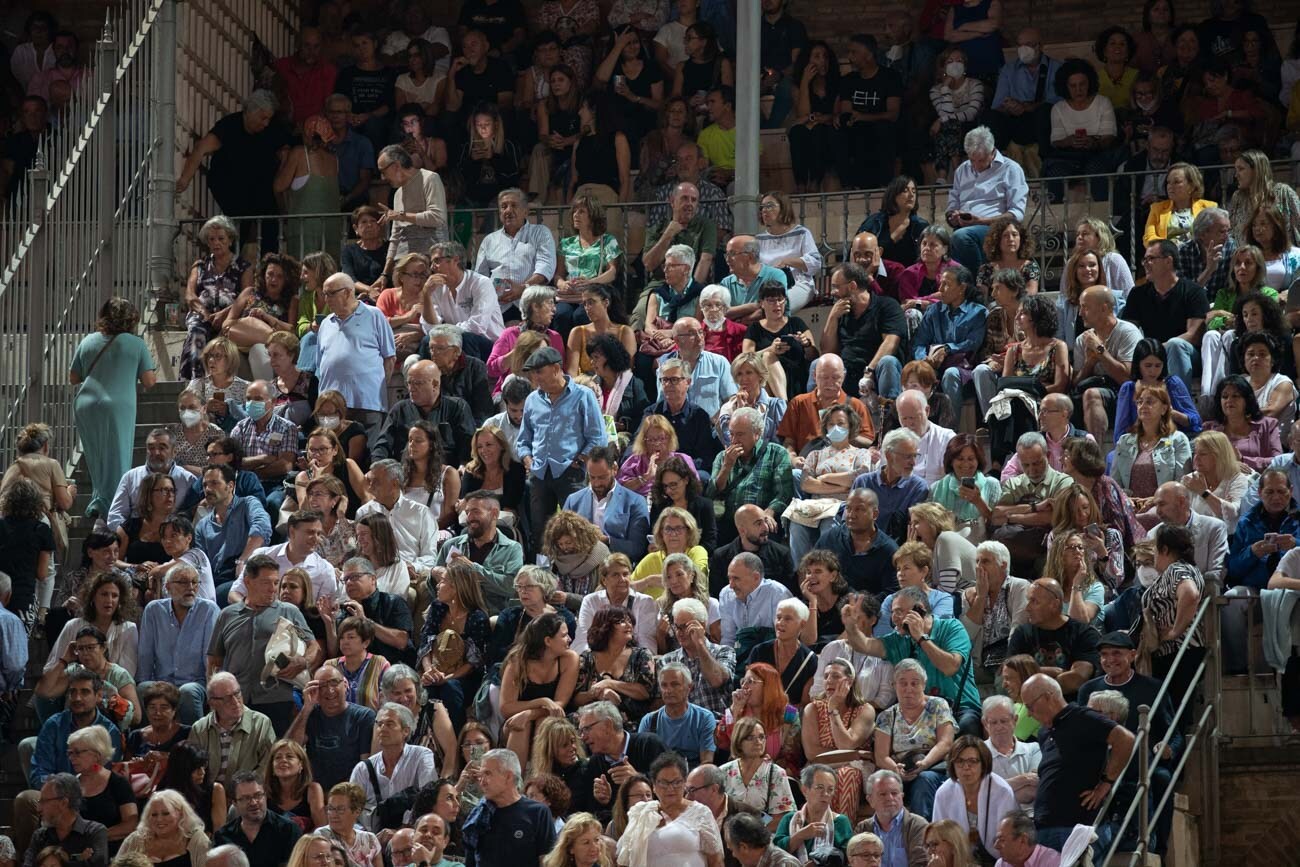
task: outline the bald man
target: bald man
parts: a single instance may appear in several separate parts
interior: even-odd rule
[[[747,552],[757,555],[763,563],[765,576],[783,584],[793,592],[798,592],[798,583],[791,548],[770,537],[771,528],[762,509],[756,504],[745,504],[736,510],[734,517],[736,536],[731,542],[715,550],[709,557],[710,593],[715,598],[727,584],[727,567],[738,553]]]
[[[837,354],[824,352],[819,357],[812,375],[812,389],[791,399],[777,430],[777,435],[790,453],[794,466],[801,469],[803,462],[802,451],[811,443],[822,439],[822,413],[837,405],[848,405],[859,415],[860,427],[853,432],[856,446],[868,447],[874,442],[875,432],[870,416],[861,400],[848,396],[844,389],[846,372],[843,360]]]
[[[901,393],[896,401],[896,405],[900,426],[911,430],[920,440],[914,473],[932,486],[945,476],[944,457],[949,441],[955,436],[955,432],[930,421],[928,400],[921,391],[909,390]]]
[[[850,260],[865,269],[871,277],[868,289],[875,294],[885,294],[897,300],[897,277],[906,268],[901,263],[886,259],[880,245],[878,234],[865,228],[868,224],[880,224],[879,232],[888,231],[887,219],[881,210],[866,219],[850,243]]]
[[[726,243],[725,257],[730,273],[721,280],[721,285],[727,288],[731,295],[732,305],[727,312],[728,318],[747,323],[756,321],[764,315],[759,302],[759,289],[768,282],[776,282],[789,289],[785,272],[762,262],[759,256],[759,243],[753,235],[736,235]]]
[[[1100,634],[1093,626],[1068,618],[1065,613],[1069,601],[1057,581],[1050,578],[1040,578],[1032,583],[1029,591],[1026,612],[1029,622],[1016,627],[1008,640],[1007,655],[1028,654],[1034,657],[1042,673],[1055,679],[1067,695],[1072,695],[1100,669]]]

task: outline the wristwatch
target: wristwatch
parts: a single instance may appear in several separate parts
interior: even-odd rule
[[[930,633],[925,633],[918,638],[917,641],[918,644],[926,642],[931,641],[931,637]]]

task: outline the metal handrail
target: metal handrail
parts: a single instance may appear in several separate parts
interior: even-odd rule
[[[1151,705],[1139,707],[1139,725],[1132,751],[1099,809],[1094,829],[1106,825],[1113,803],[1119,792],[1119,784],[1135,759],[1139,764],[1139,774],[1132,800],[1118,825],[1113,828],[1114,838],[1108,850],[1098,863],[1103,867],[1114,864],[1121,843],[1136,814],[1139,821],[1139,838],[1136,852],[1130,854],[1128,863],[1133,865],[1135,856],[1144,855],[1150,843],[1150,820],[1169,805],[1175,787],[1171,785],[1154,810],[1150,808],[1148,796],[1159,762],[1151,762],[1150,758],[1163,753],[1207,673],[1217,670],[1219,664],[1217,635],[1209,634],[1201,644],[1207,651],[1188,683],[1188,687],[1172,716],[1164,739],[1150,752],[1143,751],[1151,736],[1150,713],[1167,699],[1172,680],[1164,678]],[[1217,617],[1208,616],[1215,608],[1220,589],[1216,582],[1207,582],[1197,611],[1182,640],[1170,666],[1170,671],[1177,671],[1203,624],[1208,624],[1207,633],[1217,633]],[[1217,692],[1206,698],[1206,706],[1188,737],[1171,779],[1176,781],[1188,762],[1193,750],[1221,703],[1221,697]],[[1217,837],[1217,827],[1203,828],[1211,839]],[[1217,799],[1209,796],[1207,802],[1215,805]]]

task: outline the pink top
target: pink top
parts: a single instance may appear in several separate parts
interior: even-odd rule
[[[376,307],[387,317],[393,317],[407,312],[409,308],[402,308],[400,289],[390,287],[382,291],[376,302]]]
[[[746,326],[738,321],[726,319],[723,328],[718,331],[714,331],[705,326],[704,350],[721,355],[731,361],[742,351],[744,337],[747,331]]]
[[[618,481],[631,489],[644,496],[649,496],[653,485],[653,481],[647,482],[640,488],[633,488],[625,483],[629,480],[641,476],[646,472],[649,462],[648,456],[643,454],[630,454],[622,465],[617,476]],[[698,474],[693,461],[689,456],[679,452],[674,452],[669,456],[675,456],[682,459],[693,474],[698,478]]]
[[[1229,438],[1233,446],[1238,450],[1241,462],[1256,472],[1261,471],[1269,466],[1273,458],[1283,453],[1280,437],[1280,431],[1277,419],[1270,416],[1263,416],[1260,420],[1251,422],[1251,430],[1246,436],[1239,438]],[[1223,431],[1223,426],[1217,422],[1204,422],[1203,430]]]
[[[921,290],[923,283],[927,276],[926,266],[923,262],[919,261],[913,265],[906,268],[898,275],[897,282],[898,293],[897,298],[900,302],[921,298],[930,300],[932,296],[921,296]],[[944,269],[955,261],[945,257],[938,266],[938,274],[942,275]]]
[[[487,363],[487,371],[495,380],[493,390],[494,395],[499,393],[505,378],[511,373],[505,358],[515,346],[521,331],[521,326],[506,327],[494,344]],[[559,334],[552,329],[546,329],[550,345],[560,354],[561,358],[565,358],[565,347]]]

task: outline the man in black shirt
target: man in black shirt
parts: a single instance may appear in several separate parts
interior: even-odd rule
[[[1026,611],[1029,622],[1015,628],[1009,638],[1007,655],[1028,654],[1034,657],[1042,673],[1055,679],[1066,694],[1073,695],[1094,673],[1100,665],[1098,650],[1099,634],[1091,625],[1073,620],[1062,613],[1065,598],[1061,586],[1055,579],[1042,578],[1033,582],[1029,591]]]
[[[195,145],[187,157],[176,183],[177,194],[185,191],[204,160],[210,156],[207,185],[221,211],[231,217],[274,214],[279,210],[272,185],[280,164],[280,156],[289,146],[289,132],[284,125],[274,121],[279,102],[269,90],[256,90],[245,99],[242,111],[223,116]],[[278,251],[278,227],[274,218],[260,221],[261,249],[263,253]],[[241,244],[251,241],[256,224],[244,220],[241,224]]]
[[[1042,725],[1039,736],[1042,756],[1038,771],[1039,783],[1034,804],[1034,817],[1040,844],[1060,851],[1077,824],[1093,825],[1098,809],[1116,782],[1133,749],[1134,735],[1101,714],[1065,701],[1058,682],[1041,672],[1029,678],[1021,688],[1021,698],[1031,716]]]
[[[791,72],[800,52],[808,46],[807,31],[803,23],[789,14],[786,8],[786,0],[761,0],[763,16],[760,25],[760,63],[762,68],[761,93],[775,95],[770,115],[760,120],[763,128],[784,127],[786,118],[793,105],[793,101],[799,82],[791,80]]]
[[[865,373],[870,373],[880,396],[889,399],[897,397],[901,384],[901,356],[907,333],[907,323],[901,307],[895,299],[870,291],[876,281],[866,269],[855,263],[844,263],[835,267],[831,275],[831,293],[836,298],[823,328],[821,352],[840,354],[845,366],[844,392],[851,396],[860,397],[859,383]]]
[[[269,810],[261,772],[241,771],[232,780],[232,792],[236,816],[214,833],[213,846],[234,845],[244,852],[250,864],[268,867],[285,864],[302,833],[298,825],[275,811]]]
[[[892,177],[896,146],[896,124],[899,114],[903,87],[897,71],[878,64],[878,46],[875,37],[868,34],[856,34],[850,38],[849,57],[854,71],[842,78],[834,113],[841,118],[836,158],[840,176],[846,187],[870,188],[883,187]]]
[[[411,639],[413,624],[411,612],[405,598],[378,590],[374,564],[362,557],[354,557],[343,563],[341,580],[348,598],[339,602],[337,614],[340,621],[350,616],[370,621],[375,629],[375,637],[369,648],[372,653],[382,656],[392,664],[404,663],[415,665],[414,648]]]
[[[710,595],[716,598],[724,587],[728,586],[727,569],[734,557],[741,552],[749,552],[757,555],[763,563],[765,576],[784,584],[796,595],[800,592],[790,547],[769,538],[769,528],[761,507],[754,504],[746,504],[737,509],[733,517],[737,536],[733,541],[715,550],[710,556]]]
[[[1078,704],[1086,707],[1094,694],[1104,691],[1117,691],[1129,701],[1129,711],[1124,727],[1136,735],[1140,717],[1139,709],[1142,704],[1152,708],[1150,738],[1146,747],[1153,750],[1169,735],[1169,743],[1155,759],[1157,765],[1152,778],[1152,805],[1158,803],[1173,783],[1172,773],[1185,741],[1180,730],[1173,725],[1172,704],[1167,694],[1157,706],[1155,700],[1161,686],[1161,681],[1137,673],[1134,669],[1137,653],[1131,637],[1125,631],[1114,631],[1101,638],[1100,656],[1103,675],[1087,682],[1078,691]],[[1164,853],[1170,837],[1173,809],[1168,803],[1165,810],[1153,818],[1154,832],[1153,852]],[[1136,785],[1137,766],[1134,762],[1125,776],[1125,786]]]
[[[378,56],[378,37],[370,31],[360,31],[353,34],[351,41],[355,63],[340,70],[335,83],[335,91],[348,96],[352,104],[349,126],[370,141],[375,152],[381,150],[388,141],[388,132],[392,118],[396,72],[382,63]]]
[[[628,733],[624,729],[621,711],[609,701],[598,701],[579,708],[578,730],[591,756],[581,785],[574,791],[575,801],[574,808],[594,813],[598,818],[608,815],[618,788],[628,779],[639,774],[646,774],[655,758],[667,750],[659,735],[649,732]]]
[[[684,362],[678,359],[666,359],[659,369],[662,398],[646,408],[643,416],[660,415],[668,419],[677,435],[679,452],[690,457],[694,463],[702,483],[708,482],[714,459],[721,449],[707,412],[689,400],[690,373]]]
[[[42,826],[32,837],[23,860],[24,867],[38,867],[36,855],[49,846],[62,851],[68,857],[63,863],[75,858],[75,864],[93,867],[107,867],[109,862],[107,831],[103,824],[83,818],[80,813],[84,797],[77,777],[67,772],[49,776],[41,787],[39,806]]]
[[[489,103],[505,111],[513,107],[514,83],[507,65],[500,58],[489,55],[490,41],[482,30],[474,29],[465,33],[462,42],[462,55],[451,62],[446,85],[446,107],[459,125],[460,135],[464,136],[464,124],[470,113],[481,103]],[[507,6],[504,0],[497,7]],[[451,133],[451,127],[445,127]]]
[[[1169,240],[1156,240],[1146,246],[1143,262],[1149,281],[1131,289],[1123,311],[1123,318],[1139,326],[1146,337],[1163,341],[1167,356],[1168,375],[1178,375],[1184,383],[1189,383],[1200,366],[1199,347],[1209,306],[1209,300],[1205,290],[1193,281],[1179,275],[1176,265],[1177,246]]]
[[[483,792],[484,798],[467,816],[462,830],[467,867],[496,867],[508,864],[534,865],[540,862],[554,846],[556,835],[554,820],[548,806],[520,795],[521,769],[517,756],[508,749],[496,749],[488,752],[481,761],[478,783]]]
[[[471,408],[462,398],[442,394],[440,369],[432,360],[422,360],[410,366],[406,373],[409,398],[398,401],[390,408],[379,435],[372,448],[372,460],[400,458],[406,447],[407,438],[411,424],[422,419],[438,426],[449,463],[459,466],[468,461],[475,427]]]

